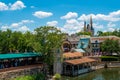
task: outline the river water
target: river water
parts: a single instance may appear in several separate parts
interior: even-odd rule
[[[100,69],[89,73],[83,74],[79,76],[75,77],[68,77],[64,76],[63,75],[62,80],[120,80],[120,68],[109,68],[105,69]]]

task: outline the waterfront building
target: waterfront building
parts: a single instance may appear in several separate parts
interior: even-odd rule
[[[69,53],[64,53],[63,56],[63,71],[62,71],[64,75],[73,76],[79,75],[83,73],[89,72],[93,70],[92,67],[96,65],[96,61],[97,60],[86,57],[83,57],[83,53],[77,52],[67,52]]]

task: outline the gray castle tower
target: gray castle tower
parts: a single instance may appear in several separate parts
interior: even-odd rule
[[[94,36],[94,30],[93,25],[92,16],[90,16],[90,22],[89,25],[88,23],[86,27],[86,21],[84,21],[84,32],[91,32],[91,36]]]

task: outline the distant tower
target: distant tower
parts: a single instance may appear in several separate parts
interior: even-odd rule
[[[91,29],[93,27],[92,16],[90,16],[90,23]]]
[[[86,25],[86,21],[84,21],[84,32],[90,32],[92,37],[93,35],[94,37],[94,30],[93,25],[92,16],[90,16],[90,23]]]
[[[87,32],[91,32],[90,29],[90,25],[88,23],[87,25]]]
[[[86,32],[87,31],[86,22],[85,20],[84,22],[84,32]]]
[[[90,16],[90,28],[92,35],[93,37],[94,35],[94,31],[92,19],[92,16]]]

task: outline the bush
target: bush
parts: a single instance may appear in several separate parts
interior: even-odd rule
[[[119,57],[113,56],[101,56],[101,61],[118,61],[119,59]]]
[[[45,75],[42,73],[40,73],[36,75],[33,75],[21,76],[14,79],[15,80],[45,80]]]
[[[60,80],[61,79],[61,75],[57,73],[54,75],[55,80]]]

